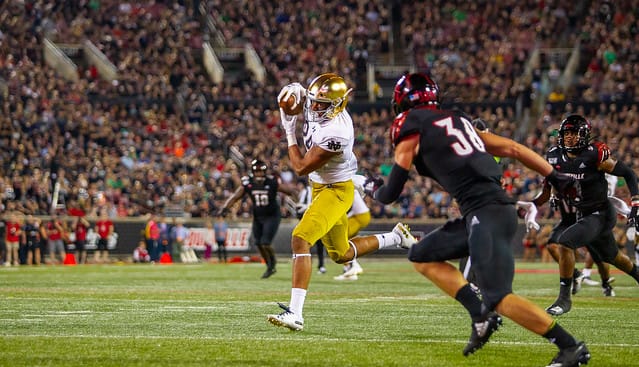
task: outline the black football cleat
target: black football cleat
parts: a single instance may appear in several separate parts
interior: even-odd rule
[[[587,348],[584,342],[579,342],[578,344],[572,347],[560,350],[547,367],[578,367],[583,364],[587,364],[591,357],[590,353]]]
[[[463,356],[468,356],[484,346],[486,344],[491,336],[502,324],[502,319],[500,315],[492,311],[484,322],[473,322],[471,326],[472,330],[469,340],[463,351]]]
[[[273,267],[273,269],[267,269],[263,274],[261,277],[263,279],[269,278],[272,275],[276,273],[276,271]]]

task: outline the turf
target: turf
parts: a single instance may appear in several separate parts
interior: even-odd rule
[[[340,273],[340,265],[330,264],[326,275],[314,274],[305,309],[305,331],[294,332],[272,326],[266,320],[266,314],[278,312],[277,301],[289,302],[291,268],[288,259],[281,259],[278,271],[271,279],[259,279],[265,267],[260,264],[134,265],[13,267],[0,269],[0,366],[375,366],[545,366],[556,353],[556,348],[544,339],[530,333],[508,320],[483,349],[466,359],[461,352],[470,332],[468,316],[462,308],[414,271],[406,260],[373,258],[362,260],[365,272],[357,282],[336,282],[331,277]],[[586,286],[574,297],[573,310],[558,319],[562,325],[587,342],[593,356],[589,366],[639,366],[639,314],[638,309],[639,287],[630,277],[616,273],[615,298],[603,298],[600,288]],[[514,290],[543,307],[549,305],[556,295],[558,279],[555,265],[519,264]]]

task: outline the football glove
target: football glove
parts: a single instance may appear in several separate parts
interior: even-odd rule
[[[375,193],[380,187],[384,185],[384,180],[382,179],[384,178],[371,176],[372,177],[367,177],[365,182],[364,183],[363,187],[365,194],[369,196],[374,198]]]
[[[299,83],[295,82],[284,86],[278,95],[277,102],[288,99],[292,94],[295,98],[296,104],[291,107],[296,108],[297,104],[302,103],[302,96],[306,96],[306,89]]]
[[[556,189],[559,198],[572,195],[566,195],[569,190],[573,191],[575,187],[576,180],[571,176],[557,171],[554,168],[551,173],[544,178]]]
[[[385,183],[381,177],[377,177],[358,175],[354,175],[352,179],[355,187],[355,190],[359,192],[360,196],[363,198],[367,196],[373,197],[374,192]]]
[[[626,202],[614,196],[609,196],[608,198],[609,202],[613,205],[617,213],[618,214],[627,218],[631,210],[631,209],[627,204]]]
[[[518,214],[525,220],[527,233],[532,229],[536,230],[540,230],[540,226],[536,221],[536,217],[538,212],[535,204],[531,202],[523,201],[517,201]]]
[[[361,175],[354,175],[352,179],[355,189],[360,195],[363,199],[366,195],[366,191],[365,193],[364,186],[366,182],[367,178],[368,177]]]
[[[287,136],[295,136],[295,131],[297,116],[290,116],[285,113],[281,107],[280,109],[280,114],[281,124]]]

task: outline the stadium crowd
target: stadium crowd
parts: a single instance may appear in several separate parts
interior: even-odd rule
[[[521,139],[542,155],[555,138],[553,131],[563,116],[571,112],[582,113],[592,121],[595,135],[607,142],[618,158],[635,169],[639,151],[639,113],[635,96],[637,74],[636,17],[637,1],[618,1],[610,17],[603,16],[595,4],[584,10],[571,3],[528,1],[473,3],[453,0],[439,6],[427,6],[430,2],[400,2],[372,1],[326,1],[321,8],[310,7],[307,1],[279,4],[268,1],[225,2],[213,0],[204,3],[230,46],[251,41],[267,69],[268,80],[262,85],[250,76],[218,85],[209,80],[200,63],[203,34],[195,2],[152,1],[147,3],[106,1],[47,2],[41,1],[7,2],[0,5],[0,76],[6,84],[0,117],[0,211],[16,210],[24,214],[48,215],[57,182],[58,202],[66,208],[79,207],[95,218],[104,210],[111,217],[137,216],[176,207],[194,217],[210,216],[234,191],[252,158],[264,159],[284,183],[294,185],[297,179],[288,166],[274,97],[282,85],[330,70],[338,72],[356,88],[361,87],[366,62],[387,53],[391,20],[401,19],[402,42],[420,70],[428,71],[447,90],[443,103],[512,101],[522,90],[524,64],[537,41],[552,47],[553,42],[570,43],[581,37],[585,54],[593,57],[578,78],[577,87],[565,97],[573,103],[549,104]],[[119,78],[113,82],[103,81],[93,65],[80,65],[78,82],[67,82],[43,61],[42,42],[45,36],[62,44],[92,40],[117,68]],[[398,202],[385,206],[368,200],[374,217],[441,218],[457,215],[449,195],[427,179],[412,177]],[[388,173],[391,160],[387,131],[393,118],[388,107],[353,114],[357,137],[356,151],[362,172]],[[468,112],[487,121],[492,131],[512,138],[520,127],[513,106],[478,105]],[[514,163],[503,161],[508,190],[515,196],[530,200],[537,192],[541,179]],[[244,201],[236,215],[250,217],[250,205]],[[175,105],[179,96],[186,100],[184,112]],[[413,14],[423,14],[430,22],[415,22]],[[563,36],[555,39],[548,33],[549,27]],[[284,205],[283,216],[295,216]],[[576,20],[579,10],[587,15]],[[542,215],[553,215],[545,208]]]

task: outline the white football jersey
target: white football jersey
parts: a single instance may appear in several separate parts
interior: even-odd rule
[[[357,161],[353,152],[354,136],[353,122],[350,116],[345,110],[329,121],[319,123],[315,122],[306,122],[303,129],[304,137],[304,144],[307,150],[309,150],[316,145],[328,151],[343,153],[332,157],[324,166],[309,174],[309,179],[315,183],[326,184],[346,181],[350,180],[357,170]]]

